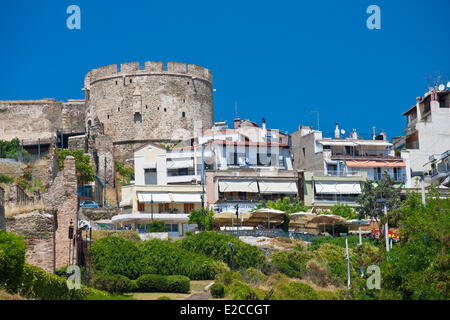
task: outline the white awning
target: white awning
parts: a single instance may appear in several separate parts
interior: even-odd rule
[[[172,202],[168,193],[138,193],[138,201],[141,203],[151,203],[153,199],[154,204],[155,203],[168,203]]]
[[[219,191],[222,192],[243,192],[258,193],[258,188],[257,181],[255,180],[219,180]]]
[[[173,202],[178,203],[201,203],[201,194],[199,193],[172,193],[172,198]]]
[[[186,168],[193,168],[193,160],[181,160],[176,159],[168,161],[167,162],[167,169],[171,169]]]
[[[361,187],[359,182],[324,182],[320,181],[320,182],[316,181],[315,183],[315,187],[316,193],[321,194],[360,194],[361,192]]]
[[[332,146],[356,146],[355,142],[351,141],[337,140],[334,141],[330,140],[319,140],[318,142],[323,145]]]
[[[282,180],[262,180],[258,182],[259,184],[259,189],[262,194],[272,194],[276,193],[291,194],[297,194],[298,192],[296,181]]]

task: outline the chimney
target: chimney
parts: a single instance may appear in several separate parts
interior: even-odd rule
[[[241,122],[241,119],[239,118],[235,118],[234,121],[234,129],[238,129]]]
[[[266,130],[266,125],[265,118],[262,118],[262,129],[265,130]]]
[[[335,139],[340,139],[340,133],[338,125],[338,123],[336,123],[336,128],[334,134],[335,132]]]

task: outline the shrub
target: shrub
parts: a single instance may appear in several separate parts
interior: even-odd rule
[[[320,286],[326,286],[329,281],[329,277],[326,265],[317,261],[316,259],[311,259],[307,264],[306,266],[307,270],[307,277],[314,283]]]
[[[25,263],[22,281],[22,285],[19,289],[20,294],[30,299],[55,300],[82,300],[86,299],[88,289],[83,286],[80,290],[75,289],[69,290],[66,279],[53,274],[47,273],[42,269]]]
[[[222,283],[226,286],[231,285],[231,284],[234,280],[243,281],[243,277],[242,276],[239,272],[226,271],[217,275],[215,280]]]
[[[150,233],[165,232],[167,232],[166,228],[164,223],[159,221],[152,221],[148,227],[147,231]]]
[[[92,233],[92,239],[95,241],[108,236],[117,236],[130,240],[134,242],[138,242],[142,240],[139,236],[138,232],[133,230],[93,230]]]
[[[188,277],[176,275],[177,276],[164,276],[152,274],[147,274],[140,277],[136,280],[137,288],[138,292],[167,292],[188,293],[190,290],[190,281]]]
[[[140,252],[144,260],[146,273],[152,273],[164,275],[183,275],[188,277],[193,280],[199,280],[214,279],[216,274],[225,270],[223,264],[201,254],[190,252],[180,247],[178,243],[173,243],[157,239],[153,239],[139,243]]]
[[[95,270],[104,273],[111,274],[117,274],[125,276],[131,279],[135,279],[145,272],[143,258],[140,253],[137,244],[134,242],[118,236],[108,236],[96,241],[91,245],[90,252]]]
[[[0,183],[4,183],[8,185],[8,184],[12,184],[14,181],[15,180],[14,177],[8,176],[9,175],[0,174]]]
[[[311,259],[311,255],[307,252],[302,252],[295,250],[285,252],[287,251],[281,251],[275,252],[272,256],[272,262],[279,272],[281,272],[291,277],[303,278],[306,273],[306,265],[308,260]]]
[[[21,282],[25,260],[26,244],[22,237],[11,233],[0,230],[0,285],[3,285],[8,291],[12,292],[16,291]]]
[[[162,296],[160,297],[159,297],[155,300],[172,300],[170,297],[166,296]]]
[[[225,293],[225,288],[223,284],[221,283],[214,283],[210,288],[210,292],[213,297],[216,298],[223,298]]]
[[[312,287],[304,283],[297,282],[291,281],[281,281],[275,288],[275,295],[277,299],[284,300],[319,300],[321,297]]]
[[[243,279],[244,279],[246,283],[254,284],[258,284],[263,283],[267,280],[267,276],[263,274],[264,273],[259,270],[254,268],[249,268],[242,272]]]
[[[135,290],[134,284],[131,280],[124,276],[120,275],[115,275],[99,274],[94,277],[93,282],[93,286],[98,289],[112,293],[116,293],[121,294],[127,292],[131,292]]]
[[[187,236],[192,236],[193,235],[192,231],[186,231],[185,234]]]
[[[211,232],[201,232],[186,238],[181,241],[181,247],[192,252],[204,254],[205,255],[224,262],[231,266],[231,261],[232,259],[230,247],[228,245],[229,241],[233,243],[235,249],[234,264],[236,268],[261,267],[265,260],[263,252],[257,247],[245,243],[237,238],[223,233]]]
[[[340,285],[344,284],[347,280],[347,263],[344,257],[346,250],[343,248],[333,244],[325,243],[319,249],[315,251],[314,255],[318,262],[326,266],[327,271],[329,275],[331,282],[336,285]],[[350,271],[351,279],[358,279],[359,266],[356,260],[356,256],[353,252],[353,250],[349,250],[350,262]]]

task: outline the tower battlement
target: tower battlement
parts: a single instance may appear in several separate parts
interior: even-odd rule
[[[189,64],[178,62],[168,62],[165,66],[164,62],[158,61],[145,61],[143,65],[138,62],[121,63],[120,65],[115,64],[103,66],[89,71],[86,76],[84,81],[85,89],[89,89],[91,84],[101,80],[109,79],[115,77],[121,77],[145,75],[149,75],[153,74],[158,75],[170,75],[185,76],[206,81],[212,85],[212,74],[210,70],[206,68],[193,64]]]

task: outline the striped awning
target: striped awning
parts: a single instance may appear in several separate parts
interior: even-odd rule
[[[258,193],[258,185],[256,180],[233,180],[229,179],[231,180],[219,180],[219,191],[222,192],[243,192]]]
[[[361,187],[359,182],[322,182],[315,181],[315,189],[317,194],[360,194],[361,192]]]
[[[352,160],[350,161],[346,161],[346,165],[349,167],[406,167],[406,165],[405,161],[401,160],[397,161],[377,161],[373,160],[365,161],[356,161]]]

